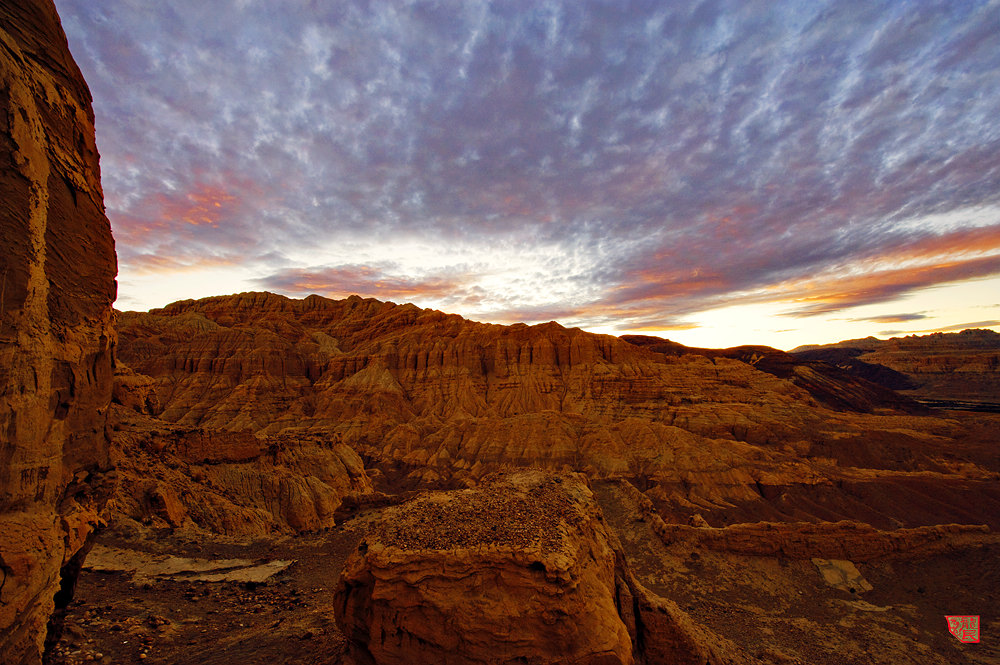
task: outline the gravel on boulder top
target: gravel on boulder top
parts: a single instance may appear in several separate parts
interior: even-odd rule
[[[534,547],[547,551],[560,548],[566,525],[581,523],[585,516],[579,512],[578,504],[568,495],[560,477],[554,476],[522,488],[498,477],[488,479],[477,488],[458,492],[432,493],[418,498],[401,507],[397,514],[399,519],[385,521],[377,533],[372,534],[371,541],[407,550],[436,550],[493,546],[522,549]]]

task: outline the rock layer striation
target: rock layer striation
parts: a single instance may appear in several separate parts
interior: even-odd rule
[[[0,327],[0,647],[4,664],[39,663],[51,613],[68,600],[91,532],[110,487],[106,414],[111,394],[114,339],[111,305],[115,297],[116,258],[109,224],[104,211],[90,93],[71,55],[52,0],[2,0],[0,4]]]
[[[373,491],[361,459],[351,447],[322,435],[302,436],[259,436],[249,431],[223,431],[172,425],[115,404],[111,407],[114,426],[113,455],[119,479],[109,516],[110,528],[121,535],[143,533],[144,527],[180,529],[246,538],[284,532],[313,532],[335,526],[337,512],[346,500],[354,507]]]
[[[135,372],[151,377],[153,395],[135,400],[158,405],[157,417],[177,425],[285,436],[318,435],[336,438],[356,450],[380,475],[375,486],[385,489],[468,487],[489,473],[514,466],[583,472],[592,478],[626,478],[654,498],[665,519],[684,522],[698,514],[713,527],[734,522],[857,520],[881,529],[951,523],[1000,525],[1000,460],[984,460],[978,448],[967,456],[966,429],[953,419],[930,415],[914,402],[829,364],[802,360],[774,349],[747,347],[725,350],[692,349],[657,338],[598,335],[552,323],[531,326],[482,324],[432,310],[354,297],[337,301],[316,296],[295,300],[265,292],[178,302],[150,313],[124,312],[119,317],[120,354]]]

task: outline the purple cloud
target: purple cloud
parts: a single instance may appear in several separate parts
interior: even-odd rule
[[[854,0],[764,3],[713,1],[673,4],[573,2],[454,3],[344,2],[289,6],[233,0],[140,5],[118,1],[57,0],[73,50],[93,91],[108,207],[126,272],[160,262],[260,262],[262,285],[290,293],[338,262],[297,260],[314,248],[410,237],[437,244],[552,246],[599,261],[580,283],[580,302],[507,307],[508,315],[553,313],[644,328],[685,324],[684,315],[729,302],[759,300],[758,289],[813,297],[795,315],[828,312],[887,299],[943,281],[1000,273],[996,259],[973,252],[999,250],[1000,217],[971,227],[922,226],[912,221],[1000,207],[1000,52],[993,44],[1000,29],[1000,6],[982,1],[955,3]],[[380,291],[359,274],[327,273],[330,289],[420,296],[453,287],[471,304],[478,275],[432,275],[393,275],[395,287]],[[926,265],[872,268],[884,283],[847,278],[846,265],[923,256]],[[842,275],[819,295],[799,286],[818,274]]]

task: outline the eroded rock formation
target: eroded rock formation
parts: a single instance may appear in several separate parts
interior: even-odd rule
[[[259,436],[249,431],[210,430],[175,425],[155,419],[139,412],[148,402],[138,399],[135,411],[116,404],[111,408],[114,426],[113,453],[119,479],[109,517],[112,529],[119,533],[141,533],[144,527],[197,530],[237,537],[256,537],[279,532],[313,532],[334,526],[336,513],[346,499],[356,504],[373,490],[359,455],[347,445],[325,436]],[[124,374],[133,387],[144,383],[133,374]],[[127,395],[144,394],[134,390]]]
[[[488,477],[477,489],[430,493],[386,512],[345,565],[336,594],[335,614],[357,663],[394,664],[450,663],[454,665],[517,662],[535,665],[570,663],[590,665],[733,662],[716,636],[696,627],[673,602],[656,597],[634,580],[616,537],[608,528],[589,488],[579,475],[552,476],[536,470],[524,470],[504,476]]]
[[[802,559],[826,558],[865,561],[899,553],[927,555],[996,542],[996,535],[987,525],[951,524],[880,530],[868,524],[851,521],[825,522],[765,522],[732,524],[725,527],[711,527],[699,515],[689,524],[666,523],[656,510],[653,501],[627,483],[620,483],[619,490],[630,496],[643,520],[648,521],[651,529],[666,544],[682,543],[699,548],[740,555]]]
[[[440,312],[355,297],[337,301],[314,296],[298,301],[265,292],[178,302],[150,313],[120,314],[121,355],[135,371],[152,377],[159,418],[186,426],[296,436],[305,433],[336,437],[356,450],[394,488],[469,486],[488,473],[516,465],[585,472],[592,478],[626,477],[652,496],[666,519],[683,522],[698,513],[712,526],[749,521],[862,521],[883,529],[955,522],[1000,525],[1000,461],[963,451],[967,428],[953,419],[928,415],[915,403],[838,368],[758,346],[724,350],[691,349],[656,338],[616,338],[550,324],[501,326],[477,323]]]
[[[800,347],[792,352],[799,358],[824,360],[882,383],[911,396],[928,401],[933,404],[978,407],[987,406],[1000,412],[1000,333],[985,329],[968,329],[958,333],[936,333],[922,336],[914,335],[883,340],[872,337],[845,341],[828,345]]]
[[[72,58],[54,6],[50,0],[0,1],[0,268],[0,587],[0,653],[5,664],[39,663],[52,609],[68,600],[90,534],[110,487],[106,413],[111,394],[114,339],[111,304],[115,297],[116,258],[109,223],[105,217],[89,90]]]

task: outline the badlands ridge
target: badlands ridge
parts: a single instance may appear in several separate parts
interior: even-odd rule
[[[986,330],[888,341],[859,340],[790,354],[763,347],[697,350],[655,337],[595,335],[556,324],[492,326],[431,310],[361,298],[295,300],[264,292],[178,302],[148,313],[114,312],[116,256],[103,201],[89,92],[70,54],[52,0],[0,0],[0,267],[0,663],[6,665],[109,663],[521,664],[996,663],[1000,625],[1000,469],[997,335]],[[980,615],[983,641],[963,644],[947,633],[944,616]]]

